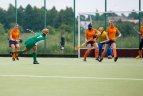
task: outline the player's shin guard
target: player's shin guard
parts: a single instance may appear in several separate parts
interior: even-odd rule
[[[141,51],[141,59],[142,57],[142,49]]]
[[[141,57],[141,50],[138,50],[138,56],[137,54],[136,59],[142,58]]]
[[[15,55],[16,59],[19,55],[19,54],[17,50],[16,49]]]
[[[99,51],[97,48],[95,51],[95,59],[98,59],[98,55]]]
[[[101,58],[102,59],[105,57],[106,53],[107,52],[103,51]]]
[[[18,57],[19,56],[17,51],[15,54],[15,57]]]
[[[116,49],[113,49],[113,55],[115,59],[117,57],[117,53]]]
[[[117,53],[116,49],[113,49],[114,61],[116,62],[118,60]]]
[[[15,61],[15,53],[13,52],[11,52],[12,60]]]
[[[33,60],[34,62],[37,61],[37,55],[34,51],[33,56]]]
[[[18,52],[15,53],[15,57],[18,61],[19,60],[18,56],[19,56]]]
[[[142,50],[139,50],[139,57],[142,58]]]
[[[37,55],[34,51],[33,56],[33,64],[39,64],[37,60]]]
[[[86,61],[86,57],[89,55],[90,51],[91,50],[87,50],[84,55],[84,61]]]
[[[15,57],[18,58],[19,54],[18,52],[19,48],[16,48],[15,53]]]
[[[100,57],[99,62],[103,62],[102,61],[105,56],[106,52],[104,50],[102,53],[101,59]]]

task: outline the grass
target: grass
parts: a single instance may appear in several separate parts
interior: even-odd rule
[[[87,58],[87,62],[83,62],[81,58],[38,58],[38,59],[40,63],[39,65],[33,65],[32,62],[32,58],[20,58],[20,61],[11,62],[11,58],[5,58],[1,57],[0,60],[1,60],[0,65],[0,96],[143,96],[143,90],[142,92],[143,86],[143,74],[142,76],[143,70],[142,71],[143,65],[143,59],[125,58],[119,58],[118,62],[115,63],[113,60],[104,59],[103,62],[98,62],[93,59],[95,58]]]

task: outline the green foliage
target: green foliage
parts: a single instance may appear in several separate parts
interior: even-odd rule
[[[15,23],[15,15],[16,17],[15,12],[15,7],[11,4],[10,4],[8,9],[5,14],[5,22],[1,22],[4,23],[6,28],[9,29],[10,28],[10,24],[13,23]]]
[[[48,24],[56,28],[59,27],[57,25],[58,21],[55,19],[59,19],[56,17],[58,16],[58,12],[54,6],[52,9],[47,11],[47,15],[46,13],[48,19],[47,20],[47,24]]]
[[[62,30],[66,32],[71,33],[73,29],[73,27],[65,24],[62,24],[59,28],[59,30]]]
[[[6,23],[6,17],[5,19],[6,13],[6,11],[1,8],[0,9],[0,23],[3,23],[3,25],[5,21]]]
[[[134,36],[132,36],[122,37],[118,39],[117,39],[116,43],[117,41],[117,48],[138,48],[139,44],[139,42],[138,35]]]
[[[125,37],[130,36],[137,35],[137,34],[134,29],[135,26],[138,26],[134,23],[128,22],[116,22],[116,25],[121,32],[123,34],[121,35]]]
[[[138,13],[134,12],[131,12],[128,17],[134,19],[138,19]],[[133,9],[133,11],[134,11],[134,10]]]
[[[55,28],[52,27],[52,26],[48,26],[46,27],[50,30],[50,34],[55,34],[56,32]]]
[[[3,34],[5,33],[4,27],[0,22],[0,33]]]

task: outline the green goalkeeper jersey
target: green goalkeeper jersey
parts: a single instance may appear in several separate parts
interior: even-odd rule
[[[27,38],[25,42],[26,48],[31,49],[32,48],[41,42],[45,40],[46,40],[46,36],[42,35],[42,33],[37,33],[36,35],[31,37]]]

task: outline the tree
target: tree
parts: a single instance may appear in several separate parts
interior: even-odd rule
[[[15,21],[15,15],[16,17],[15,12],[15,7],[11,4],[9,4],[9,7],[6,13],[5,18],[5,24],[6,28],[10,28],[10,23],[16,22]]]
[[[47,23],[52,26],[57,28],[58,26],[57,25],[58,21],[57,20],[58,12],[55,7],[55,6],[50,10],[48,10],[47,15]]]
[[[6,15],[6,11],[1,8],[0,9],[0,22],[4,24],[6,21],[5,17]]]
[[[22,26],[23,24],[24,19],[23,21],[24,13],[24,9],[21,5],[17,10],[18,16],[17,15],[17,20],[18,24]]]
[[[135,12],[131,12],[130,14],[129,12],[128,18],[133,19],[138,19],[138,14]],[[134,10],[133,9],[133,11],[134,11]]]
[[[33,26],[32,25],[33,29],[34,30],[38,31],[44,28],[44,14],[43,10],[36,7],[34,7],[33,10],[33,15],[32,13],[33,17],[32,20],[33,18],[32,22]]]
[[[32,26],[32,24],[34,16],[33,15],[33,10],[30,4],[28,4],[25,9],[23,13],[23,24],[22,25],[24,29],[28,29],[26,28],[31,29],[32,29],[33,24]]]

